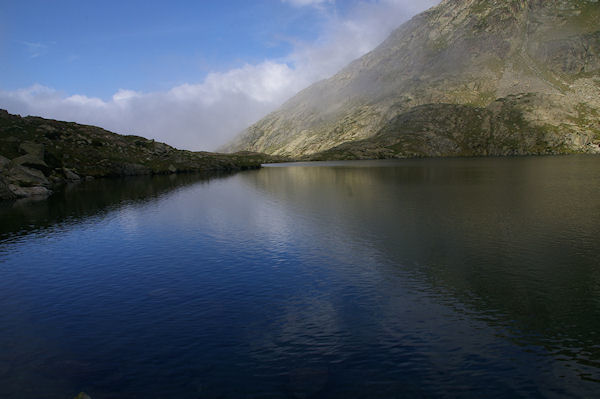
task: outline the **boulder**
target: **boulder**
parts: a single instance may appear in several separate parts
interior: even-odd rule
[[[23,187],[12,184],[9,184],[8,186],[10,190],[15,196],[19,198],[40,197],[45,197],[49,196],[52,192],[45,187],[39,186],[27,187]]]
[[[44,186],[46,187],[50,184],[48,180],[42,172],[38,170],[29,168],[21,165],[13,165],[7,170],[6,175],[7,179],[10,183],[17,184],[21,186]]]
[[[38,126],[37,130],[41,132],[57,132],[55,131],[59,130],[54,127],[46,124],[41,124],[43,125]]]
[[[67,168],[63,168],[63,173],[66,179],[70,181],[79,181],[81,180],[80,176],[75,173],[71,170]]]
[[[153,151],[155,155],[165,155],[169,153],[171,149],[171,147],[163,143],[155,142],[153,144],[154,151]]]
[[[44,145],[42,144],[35,143],[33,142],[27,141],[20,144],[19,149],[22,153],[30,155],[42,160],[44,159],[44,152],[45,154]]]
[[[25,166],[26,167],[39,170],[45,173],[49,171],[48,165],[44,162],[43,158],[40,158],[35,155],[31,154],[28,154],[21,156],[12,160],[12,164],[15,165]]]

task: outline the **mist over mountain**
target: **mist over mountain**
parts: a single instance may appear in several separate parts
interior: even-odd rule
[[[353,62],[333,77],[315,84],[296,95],[279,109],[246,130],[225,148],[230,151],[245,150],[316,159],[379,158],[422,156],[600,153],[600,3],[596,0],[446,0],[437,6],[417,16],[394,31],[378,48]]]

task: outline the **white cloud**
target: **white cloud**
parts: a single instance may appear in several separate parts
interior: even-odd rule
[[[253,65],[248,64],[228,71],[211,73],[199,84],[184,84],[162,92],[143,93],[125,89],[121,89],[108,100],[79,95],[66,95],[59,91],[39,85],[15,91],[0,91],[0,108],[5,108],[10,112],[96,125],[123,134],[135,134],[165,142],[180,148],[196,150],[213,150],[232,138],[242,130],[282,104],[286,99],[313,82],[328,77],[354,59],[372,49],[388,35],[390,31],[410,16],[435,4],[440,0],[430,0],[417,2],[406,0],[381,0],[377,2],[360,2],[347,17],[341,18],[332,13],[328,17],[326,27],[316,42],[294,42],[294,51],[284,60],[269,60]],[[284,0],[299,5],[322,3],[329,0]]]
[[[141,96],[141,94],[135,91],[122,89],[120,89],[112,96],[112,100],[116,103],[120,103],[125,104],[130,100]]]

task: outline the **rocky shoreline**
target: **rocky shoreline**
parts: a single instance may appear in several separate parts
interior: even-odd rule
[[[277,161],[278,159],[262,154],[246,152],[233,154],[224,154],[178,150],[165,144],[137,136],[126,136],[113,133],[97,127],[45,119],[37,117],[21,117],[0,109],[0,200],[12,200],[20,198],[36,197],[43,198],[49,196],[56,188],[69,183],[76,183],[97,178],[163,174],[228,172],[260,168],[262,163]]]
[[[24,154],[11,160],[0,155],[0,198],[4,200],[31,197],[46,197],[52,193],[51,188],[55,185],[63,182],[72,181],[81,181],[80,176],[65,167],[61,171],[62,176],[59,177],[58,170],[52,172],[51,178],[45,174],[49,172],[49,167],[44,161],[44,146],[31,142],[24,142],[18,147]]]

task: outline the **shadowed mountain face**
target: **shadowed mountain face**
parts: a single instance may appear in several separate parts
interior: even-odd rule
[[[219,173],[258,168],[266,161],[274,161],[273,157],[250,153],[224,154],[178,150],[166,144],[136,136],[126,136],[113,133],[97,127],[33,117],[24,117],[9,114],[6,110],[0,109],[0,200],[9,200],[27,197],[46,197],[52,192],[48,189],[69,183],[78,182],[83,178],[112,177],[184,173]]]
[[[537,154],[583,152],[600,152],[600,3],[596,0],[445,0],[439,5],[417,16],[399,28],[375,50],[354,62],[333,77],[309,87],[290,100],[280,109],[249,128],[227,147],[228,151],[247,150],[299,157],[309,155],[316,159],[427,156]]]

